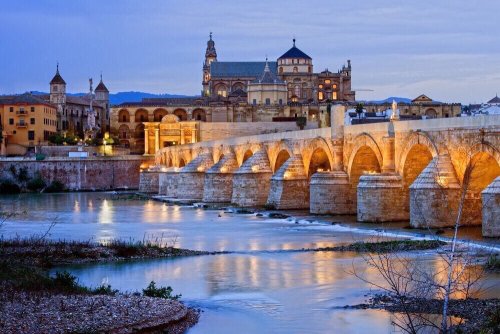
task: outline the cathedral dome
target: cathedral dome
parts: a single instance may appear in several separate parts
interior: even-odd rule
[[[296,58],[305,59],[313,59],[295,46],[295,39],[293,39],[293,44],[292,48],[291,48],[281,56],[278,59],[278,60],[283,59],[298,59]]]

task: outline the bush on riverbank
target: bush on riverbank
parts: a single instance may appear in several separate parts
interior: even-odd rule
[[[181,296],[181,294],[177,295],[172,295],[173,290],[170,286],[166,287],[156,287],[156,283],[153,281],[151,281],[147,288],[142,290],[144,296],[151,297],[167,299],[178,300]]]
[[[28,181],[26,185],[28,190],[36,192],[38,192],[45,188],[46,187],[46,183],[43,179],[39,173],[36,173],[34,177]]]
[[[17,194],[21,192],[21,188],[13,181],[9,179],[4,179],[0,180],[0,194]]]
[[[45,193],[54,193],[67,191],[65,185],[61,182],[57,180],[55,180],[51,182],[44,190]]]

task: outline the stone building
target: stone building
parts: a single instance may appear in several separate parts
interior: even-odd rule
[[[95,94],[92,92],[84,96],[75,96],[66,94],[66,83],[59,71],[59,66],[57,66],[56,73],[50,82],[50,95],[40,95],[42,99],[55,105],[57,109],[57,131],[65,133],[72,133],[83,138],[85,127],[88,121],[87,118],[89,114],[92,97],[92,107],[95,112],[96,118],[96,123],[102,132],[109,131],[109,122],[110,118],[109,105],[109,92],[102,80],[102,75],[100,81],[95,90]]]
[[[143,122],[160,123],[165,115],[175,115],[181,123],[187,122],[185,126],[196,133],[196,126],[188,122],[221,122],[235,123],[258,122],[287,122],[287,125],[270,125],[260,126],[260,131],[272,131],[278,129],[290,129],[294,127],[296,117],[305,116],[309,122],[307,128],[326,126],[326,111],[328,102],[339,103],[354,102],[355,94],[351,88],[351,66],[350,62],[335,74],[327,70],[314,74],[312,58],[298,48],[293,39],[293,46],[275,61],[219,61],[211,33],[206,48],[202,72],[202,93],[200,97],[153,99],[144,99],[140,102],[124,103],[112,108],[110,119],[111,133],[119,137],[121,143],[129,147],[135,152],[139,152],[146,142],[150,145],[154,137],[146,139],[144,135],[145,126]],[[161,135],[159,146],[178,144],[195,139],[181,139],[180,130],[185,125],[175,125],[179,127],[177,136],[164,139]],[[159,132],[165,132],[155,125]],[[199,131],[197,140],[201,140]]]
[[[4,96],[0,97],[0,129],[1,133],[0,154],[5,155],[10,154],[21,155],[25,154],[28,150],[33,150],[35,146],[40,145],[47,144],[50,136],[56,133],[57,129],[57,111],[56,106],[40,98],[29,93],[12,96]]]
[[[427,96],[425,94],[420,95],[409,103],[399,102],[398,105],[400,116],[405,117],[417,116],[418,117],[424,116],[427,118],[438,118],[459,117],[462,111],[462,107],[460,103],[445,103],[433,100]],[[391,109],[391,102],[387,101],[386,103],[377,104],[373,103],[367,103],[363,105],[366,112],[373,113],[379,113]]]

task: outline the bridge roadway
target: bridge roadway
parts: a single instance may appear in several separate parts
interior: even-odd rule
[[[163,148],[155,153],[156,166],[141,172],[140,190],[172,197],[214,203],[230,203],[243,207],[265,206],[278,209],[309,209],[312,214],[356,214],[359,222],[383,222],[409,220],[412,227],[441,227],[453,225],[457,214],[459,200],[462,189],[466,188],[462,225],[482,225],[483,236],[500,237],[500,115],[404,121],[344,126],[344,107],[335,107],[332,113],[332,127],[327,128],[231,138]]]

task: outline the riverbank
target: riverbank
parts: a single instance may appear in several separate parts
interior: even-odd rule
[[[499,333],[500,329],[500,299],[479,299],[470,298],[466,299],[451,299],[449,302],[448,314],[455,318],[455,324],[452,328],[452,332],[461,333],[480,333],[484,334],[495,333]],[[416,325],[419,321],[418,318],[425,319],[431,315],[436,316],[441,316],[443,307],[443,300],[433,299],[407,298],[403,304],[400,299],[388,294],[376,295],[368,299],[367,303],[351,306],[347,306],[344,308],[359,309],[382,309],[394,313],[404,314],[408,313],[414,319]]]
[[[127,260],[131,259],[162,258],[201,255],[206,255],[211,253],[176,248],[141,242],[114,241],[104,245],[88,242],[51,241],[35,237],[27,239],[0,240],[0,332],[7,333],[183,333],[198,321],[199,312],[186,306],[178,300],[180,296],[172,295],[171,287],[156,287],[153,281],[142,293],[137,292],[124,294],[108,285],[89,287],[80,285],[76,277],[66,272],[58,272],[49,276],[48,269],[58,265]]]
[[[17,238],[0,240],[0,254],[3,260],[24,265],[46,268],[63,265],[131,260],[206,255],[216,254],[216,252],[208,252],[177,248],[170,246],[161,236],[150,241],[131,241],[113,240],[105,244],[101,244],[90,241],[52,241],[44,238],[32,237],[27,239]]]

